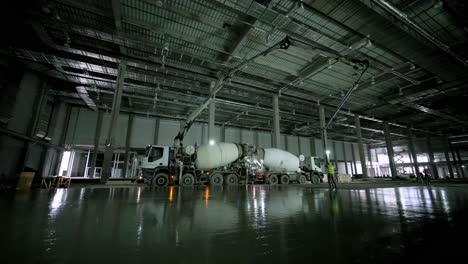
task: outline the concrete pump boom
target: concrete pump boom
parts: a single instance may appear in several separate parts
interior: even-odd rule
[[[192,125],[195,120],[201,113],[209,104],[214,99],[216,95],[222,88],[224,83],[227,79],[232,77],[236,72],[240,70],[249,63],[261,56],[265,56],[277,49],[288,49],[291,43],[288,37],[285,37],[284,39],[272,46],[268,48],[264,51],[242,62],[236,66],[225,73],[221,73],[217,80],[211,93],[207,99],[197,108],[190,113],[183,126],[174,139],[174,146],[180,146],[185,136],[188,132]]]

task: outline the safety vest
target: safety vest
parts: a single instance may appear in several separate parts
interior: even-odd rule
[[[334,166],[331,164],[329,164],[328,167],[328,173],[330,174],[334,174]]]

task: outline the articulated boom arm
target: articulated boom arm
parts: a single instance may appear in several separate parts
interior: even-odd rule
[[[291,43],[288,37],[285,37],[284,39],[260,53],[242,62],[227,72],[221,73],[216,82],[212,91],[209,96],[199,107],[192,111],[186,120],[184,125],[178,133],[174,140],[174,146],[180,146],[186,134],[187,134],[196,118],[200,115],[202,111],[206,108],[215,97],[218,92],[222,89],[225,81],[230,78],[249,63],[253,61],[257,58],[261,56],[265,56],[277,49],[288,49]]]
[[[226,72],[221,72],[210,94],[202,104],[191,112],[187,118],[184,125],[174,139],[174,146],[181,146],[183,139],[190,129],[194,121],[209,104],[214,99],[216,95],[223,87],[224,82],[248,64],[261,56],[265,56],[278,49],[288,49],[293,42],[300,46],[307,46],[319,51],[324,55],[328,57],[341,60],[345,63],[354,67],[356,70],[361,68],[361,74],[358,79],[348,92],[338,107],[338,109],[325,127],[328,127],[336,114],[341,108],[351,94],[357,87],[363,75],[369,67],[369,61],[365,60],[360,60],[349,58],[344,54],[338,53],[327,47],[316,46],[307,42],[287,36],[285,38],[274,45],[268,48],[264,51],[242,62],[233,68]]]

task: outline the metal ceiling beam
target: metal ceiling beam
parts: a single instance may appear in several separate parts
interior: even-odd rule
[[[310,104],[310,102],[307,102],[301,98],[299,98],[292,96],[286,96],[294,100],[298,100],[313,106],[315,106],[315,104]],[[362,117],[363,119],[367,119],[376,122],[381,122],[383,121],[376,118],[374,118],[363,116]],[[342,111],[339,113],[346,115],[353,115],[353,113],[346,111]],[[395,123],[391,123],[391,125],[403,127],[407,127]],[[334,107],[332,106],[325,106],[330,109],[334,109]],[[27,53],[28,54],[32,54],[29,50]],[[32,59],[35,61],[37,61],[37,59]],[[42,56],[37,57],[40,59]],[[58,58],[56,57],[54,56],[54,58]],[[419,129],[414,129],[417,130]],[[49,62],[50,64],[50,61]]]
[[[116,27],[117,35],[122,36],[122,22],[121,5],[121,1],[119,0],[112,0],[112,7],[114,19],[115,27]],[[127,54],[126,48],[122,45],[119,45],[120,52],[123,54]]]
[[[96,37],[101,40],[106,41],[111,41],[115,43],[115,44],[119,44],[119,45],[125,41],[121,40],[123,41],[116,41],[118,38],[115,37],[110,34],[102,32],[96,32],[95,30],[91,30],[86,28],[77,28],[76,24],[75,26],[72,27],[72,30],[76,33],[80,34],[84,34],[89,37],[95,38]],[[127,44],[129,43],[128,40],[124,42]],[[98,37],[100,36],[102,36],[103,37]],[[157,58],[152,58],[155,59]]]
[[[171,30],[172,31],[166,30],[159,25],[154,24],[141,20],[124,16],[121,14],[120,7],[120,0],[112,0],[113,15],[116,27],[122,33],[118,36],[124,37],[123,33],[121,30],[122,22],[143,28],[158,34],[165,34],[184,41],[225,54],[228,58],[233,56],[232,53],[226,51],[218,47],[211,45],[210,42],[199,43],[201,42],[195,38],[190,38],[190,36],[186,34],[180,34]],[[165,2],[163,8],[176,14],[199,22],[209,26],[218,25],[219,21],[212,20],[207,17],[185,10],[184,12],[170,6],[171,2]],[[98,9],[88,5],[82,4],[83,3],[67,0],[54,0],[57,2],[61,3],[92,13],[112,19],[104,10]],[[150,1],[143,1],[148,4],[157,5]],[[248,26],[250,24],[243,22]]]
[[[102,73],[112,73],[108,76],[113,76],[108,79],[100,78],[89,75],[70,73],[70,75],[80,76],[86,78],[93,78],[97,80],[102,81],[109,82],[111,87],[115,82],[113,77],[117,76],[117,72],[114,72],[114,68],[110,70],[103,70]],[[221,99],[215,99],[222,104],[231,103],[235,103],[237,108],[238,106],[246,107],[249,105],[231,102]],[[182,96],[186,97],[190,95],[184,93],[179,93],[172,91],[164,90],[165,93],[174,94],[178,96]],[[135,95],[131,95],[125,94],[130,98],[135,98],[153,100],[153,97],[139,97]],[[137,76],[131,73],[128,73],[127,80],[130,81]],[[250,106],[255,110],[253,111],[258,111],[261,109],[267,109],[254,105]],[[198,96],[195,101],[203,99],[203,95]],[[126,85],[127,87],[133,85],[127,81]],[[54,62],[51,58],[46,61],[50,62]],[[46,58],[47,56],[43,54],[43,55],[39,57]],[[86,87],[88,89],[92,89],[89,91],[94,91],[93,88]],[[92,68],[103,68],[101,67],[89,67]],[[194,94],[189,96],[192,97],[196,97]],[[53,57],[56,59],[61,59],[58,57]],[[67,81],[72,81],[69,77]],[[264,119],[270,119],[268,116]],[[175,105],[179,103],[173,102]],[[193,103],[190,107],[194,107]],[[81,81],[77,83],[82,84]],[[285,119],[288,123],[290,121]],[[84,63],[80,62],[79,65]],[[30,52],[30,55],[34,54]],[[92,71],[90,68],[90,74]],[[172,103],[169,100],[168,103]],[[106,93],[111,93],[110,91]],[[285,112],[283,113],[290,114]],[[297,123],[298,121],[294,121]],[[79,70],[81,69],[76,69]],[[234,113],[236,112],[231,112]]]
[[[298,75],[290,80],[290,82],[286,85],[278,89],[278,93],[281,94],[285,92],[289,87],[306,80],[322,70],[328,66],[328,64],[329,58],[321,55],[320,55],[310,63],[300,70]]]
[[[467,82],[462,80],[455,82],[456,83],[461,83],[459,87],[455,84],[455,88],[452,82],[441,85],[437,84],[434,78],[429,79],[424,81],[419,86],[412,88],[404,90],[403,95],[396,95],[389,98],[385,99],[385,103],[379,105],[379,106],[360,110],[366,112],[374,110],[380,107],[391,105],[401,105],[433,116],[437,116],[444,119],[456,122],[462,124],[466,123],[466,121],[461,120],[451,115],[446,114],[442,112],[425,107],[417,103],[417,101],[423,101],[423,100],[427,102],[428,98],[436,98],[439,96],[450,93],[462,89],[467,86]],[[428,86],[433,86],[433,88],[428,88]],[[407,118],[409,116],[403,116]],[[393,117],[392,120],[396,120]]]
[[[237,103],[228,101],[221,99],[216,99],[220,105],[227,104],[235,103],[236,107],[251,108],[255,111],[259,111],[259,110],[271,112],[271,109],[260,107],[254,105],[250,105],[242,103]],[[280,112],[283,116],[282,120],[284,122],[303,123],[302,119],[312,120],[317,117],[297,114],[294,115],[294,117],[301,118],[300,120],[294,120],[286,118],[291,116],[289,112],[281,111]],[[154,99],[151,97],[147,97],[128,94],[124,94],[122,95],[129,98],[135,98],[147,100],[151,101]],[[225,110],[220,108],[218,111],[222,112],[226,112],[234,114],[235,112]],[[174,102],[168,101],[165,103],[172,104],[178,104],[182,102]],[[109,91],[100,90],[101,92],[106,93],[113,94]],[[374,130],[363,127],[363,130]],[[110,79],[109,82],[114,83],[115,81]],[[270,119],[269,117],[265,117],[266,121]],[[127,74],[128,79],[131,75],[132,74]],[[87,87],[87,89],[91,89],[91,91],[95,91],[91,88]],[[192,104],[189,106],[193,107],[196,106]],[[93,78],[92,76],[88,76],[89,78]],[[349,126],[353,128],[355,126]],[[337,124],[340,125],[345,125],[343,124]],[[370,140],[369,138],[365,140]],[[184,105],[188,106],[187,104]],[[259,116],[254,116],[257,117]]]
[[[445,52],[441,53],[434,52],[437,47],[431,48],[431,42],[416,32],[410,27],[383,8],[378,5],[375,0],[359,0],[365,8],[359,8],[359,4],[356,5],[355,16],[367,16],[372,22],[365,25],[358,24],[350,26],[357,31],[372,35],[376,41],[380,42],[387,47],[409,60],[413,61],[433,74],[438,76],[447,81],[456,79],[466,75],[466,70],[455,63],[454,64],[449,56],[445,56]],[[399,39],[399,41],[390,41],[391,37],[394,39]],[[382,33],[385,28],[385,34]]]
[[[301,118],[309,118],[307,119],[314,118],[311,116],[301,116],[297,114],[295,115]],[[135,77],[135,75],[133,74],[129,74],[128,78],[131,79],[131,77]],[[237,105],[242,107],[246,107],[246,105],[245,104],[239,105],[239,103],[237,103]],[[382,122],[380,120],[372,119],[372,121]],[[218,99],[216,99],[222,103],[226,102],[225,101]],[[88,78],[94,78],[96,77],[89,76],[85,76]],[[347,114],[352,115],[351,113],[346,112],[343,114]],[[257,109],[259,108],[255,106],[251,106],[255,108],[253,109]],[[113,82],[113,80],[108,80],[109,82]],[[30,51],[28,54],[32,54]],[[37,58],[40,58],[44,56],[41,56]],[[363,128],[363,130],[366,130],[366,128]],[[49,62],[52,60],[48,60]],[[338,125],[342,125],[344,124],[340,124]],[[57,57],[53,57],[56,58],[57,60]],[[397,124],[392,124],[395,125]]]
[[[463,65],[463,66],[468,67],[468,60],[465,58],[463,58],[451,50],[450,46],[444,43],[438,39],[432,34],[428,32],[413,21],[409,18],[406,14],[395,7],[390,3],[384,0],[370,0],[375,4],[383,9],[395,17],[401,22],[416,32],[423,37],[428,41],[433,44],[437,47],[451,56],[457,61]]]
[[[409,103],[402,103],[402,105],[404,105],[410,108],[415,109],[428,114],[435,116],[451,121],[461,124],[467,125],[468,123],[467,121],[464,121],[457,118],[452,115],[446,114],[418,104],[411,102],[407,102]]]
[[[225,56],[225,57],[223,61],[226,63],[230,61],[233,57],[237,57],[241,48],[247,40],[250,33],[255,27],[255,22],[256,24],[257,19],[254,18],[249,16],[246,20],[246,22],[239,31],[236,35],[238,36],[235,41],[234,41],[227,47],[226,52],[231,55]]]
[[[268,16],[255,17],[261,22],[271,26],[281,31],[285,34],[291,36],[300,42],[316,48],[315,51],[326,56],[339,57],[347,55],[350,53],[349,45],[341,42],[335,38],[317,30],[310,26],[302,22],[296,20],[292,18],[287,14],[286,15],[272,8],[268,8],[256,2],[251,2],[261,8],[266,12],[269,12],[277,17],[281,18],[282,22],[280,26],[272,24],[271,21],[263,18]],[[254,9],[245,10],[237,6],[232,6],[221,0],[212,0],[209,2],[213,2],[222,7],[238,14],[254,16],[254,12],[250,12]],[[380,65],[378,66],[385,70],[392,68],[390,66],[373,58],[366,54],[356,51],[359,55],[364,57],[370,61],[375,66]]]

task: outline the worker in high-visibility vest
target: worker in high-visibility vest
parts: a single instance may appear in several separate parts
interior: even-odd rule
[[[328,170],[328,177],[329,187],[332,188],[337,189],[337,185],[336,184],[334,174],[335,176],[335,170],[334,166],[330,163],[329,162],[327,166]]]

